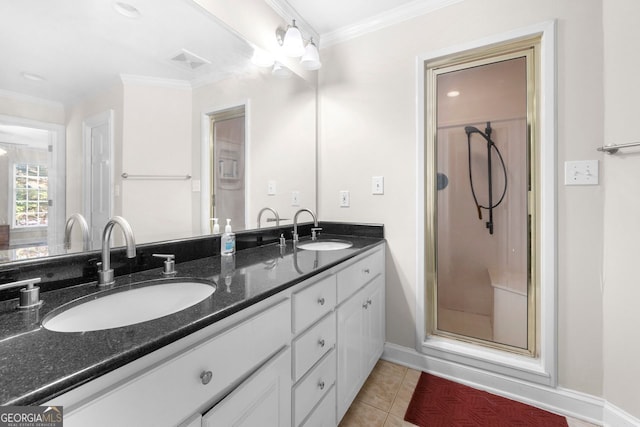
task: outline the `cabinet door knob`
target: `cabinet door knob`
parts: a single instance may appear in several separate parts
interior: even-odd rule
[[[324,389],[325,385],[324,381],[322,380],[320,380],[318,384],[319,389],[322,390]]]
[[[325,299],[326,298],[323,297],[319,298],[317,302],[318,302],[318,304],[322,306],[323,305],[325,304]]]
[[[372,304],[372,300],[371,299],[367,299],[367,305],[371,305]]]
[[[368,305],[365,301],[365,304],[364,302],[362,306],[364,309],[368,309]]]
[[[210,371],[203,371],[200,376],[201,381],[203,385],[206,385],[211,381],[212,377],[212,372]]]
[[[365,268],[364,270],[363,268],[363,272],[366,274],[369,274],[370,273],[370,269],[369,268]]]
[[[322,349],[325,345],[325,341],[324,339],[320,339],[318,342],[319,345]]]

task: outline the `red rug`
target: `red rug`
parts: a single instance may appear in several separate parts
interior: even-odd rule
[[[405,420],[421,427],[518,427],[538,426],[543,427],[567,427],[567,423],[564,417],[518,402],[482,391],[438,377],[423,372],[416,387],[405,416]]]

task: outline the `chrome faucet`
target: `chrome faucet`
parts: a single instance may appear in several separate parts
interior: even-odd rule
[[[78,223],[81,229],[83,240],[83,251],[86,251],[90,249],[90,240],[89,229],[88,224],[85,218],[79,213],[73,213],[67,220],[65,225],[64,244],[65,249],[71,249],[71,234],[74,223]]]
[[[270,211],[274,214],[276,223],[276,227],[279,227],[280,218],[278,213],[275,209],[268,207],[263,207],[259,212],[257,218],[257,228],[260,229],[261,218],[262,214],[266,211]]]
[[[318,228],[318,224],[316,216],[312,210],[306,208],[302,208],[295,213],[293,220],[293,243],[298,242],[297,223],[297,219],[299,214],[303,212],[308,212],[312,216],[314,223],[314,228],[312,228],[312,240],[316,240],[316,232],[322,229]]]
[[[127,258],[135,258],[136,254],[135,239],[130,225],[123,217],[115,216],[106,223],[102,236],[102,269],[98,271],[98,286],[103,287],[110,286],[115,282],[114,277],[114,271],[110,266],[110,243],[112,230],[114,225],[118,224],[122,230],[125,239]]]

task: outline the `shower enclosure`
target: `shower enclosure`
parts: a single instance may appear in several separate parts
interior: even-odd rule
[[[529,355],[535,354],[535,289],[533,279],[532,231],[535,224],[532,213],[532,142],[530,128],[534,107],[531,94],[534,81],[531,52],[525,49],[496,53],[483,57],[450,61],[427,68],[431,103],[435,108],[431,123],[432,139],[427,151],[434,155],[430,162],[433,187],[428,207],[433,253],[428,263],[428,306],[431,310],[427,327],[430,334],[471,342]]]

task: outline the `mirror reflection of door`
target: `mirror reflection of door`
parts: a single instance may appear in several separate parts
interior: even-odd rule
[[[84,137],[84,152],[85,164],[83,193],[85,216],[89,226],[90,234],[91,249],[97,249],[101,248],[102,231],[112,215],[112,172],[111,167],[112,145],[112,135],[111,130],[113,119],[113,112],[110,110],[89,118],[83,122]]]
[[[58,146],[57,141],[63,133],[62,127],[4,116],[0,120],[0,205],[8,208],[0,213],[0,260],[15,260],[27,258],[35,254],[45,255],[49,254],[49,246],[53,247],[60,243],[54,227],[59,226],[54,206],[64,212],[64,200],[55,200],[57,182],[55,157]]]
[[[535,108],[534,81],[535,57],[533,47],[525,47],[482,57],[438,64],[426,70],[434,89],[432,101],[435,108],[433,175],[437,174],[432,217],[435,221],[435,257],[431,301],[434,317],[430,329],[433,334],[477,343],[529,355],[535,355],[535,271],[532,256],[535,252],[535,207],[530,204],[535,186],[531,177],[534,140],[529,132]]]
[[[211,145],[210,149],[211,171],[211,186],[212,192],[210,212],[210,218],[219,218],[220,230],[223,231],[228,217],[234,230],[240,230],[246,228],[245,178],[245,108],[243,106],[210,114],[211,126]]]

